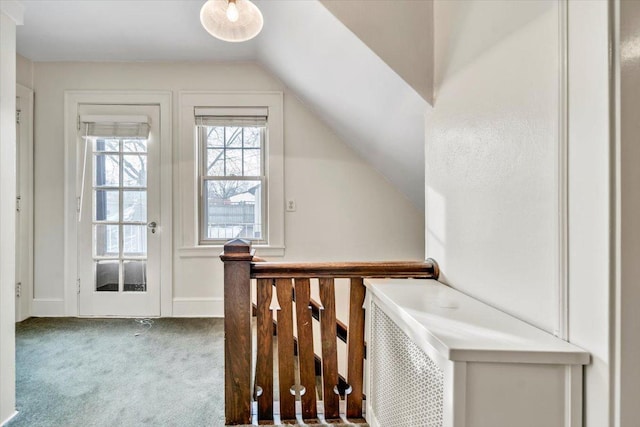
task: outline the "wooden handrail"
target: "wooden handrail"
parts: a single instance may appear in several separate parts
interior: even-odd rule
[[[387,261],[375,262],[335,262],[313,263],[262,262],[251,262],[251,278],[257,278],[366,278],[436,278],[440,275],[437,264],[434,260],[428,259],[424,261],[404,262],[391,262]]]
[[[312,318],[320,321],[321,345],[316,354],[321,354],[323,407],[325,419],[329,422],[339,418],[339,393],[346,387],[338,374],[336,339],[346,340],[348,357],[347,376],[347,417],[357,423],[362,417],[363,382],[363,366],[365,354],[363,305],[365,290],[363,282],[364,278],[439,278],[438,264],[433,260],[410,262],[343,262],[311,263],[267,262],[254,256],[249,242],[235,240],[227,243],[221,256],[225,271],[225,417],[227,425],[249,424],[251,417],[251,395],[258,400],[258,421],[268,422],[273,419],[273,383],[273,330],[274,314],[278,323],[278,348],[280,396],[280,413],[282,421],[294,421],[296,400],[301,404],[303,420],[311,420],[316,417],[315,392],[312,364],[314,349],[310,323]],[[349,328],[335,318],[335,279],[350,278]],[[257,360],[254,390],[251,390],[252,378],[250,317],[252,305],[250,299],[251,279],[257,279]],[[310,299],[310,279],[318,279],[321,302]],[[278,299],[281,309],[274,312],[270,305],[272,293]],[[297,350],[300,380],[296,379],[294,364],[295,350]],[[292,305],[298,292],[301,298],[301,304]],[[298,336],[293,336],[297,328]]]

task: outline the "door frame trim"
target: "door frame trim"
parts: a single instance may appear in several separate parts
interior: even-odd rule
[[[76,153],[77,117],[79,104],[144,105],[159,105],[160,109],[160,224],[162,225],[160,259],[160,317],[172,317],[173,301],[172,241],[173,237],[172,222],[172,188],[173,184],[172,159],[172,91],[85,91],[67,90],[64,94],[65,187],[64,196],[64,257],[65,261],[64,274],[65,315],[77,317],[79,313],[77,285],[78,270],[77,255],[76,186]]]
[[[17,128],[20,134],[20,142],[15,149],[22,154],[18,156],[20,163],[16,168],[16,175],[21,187],[24,191],[20,192],[21,200],[20,209],[23,214],[21,218],[20,229],[16,227],[16,238],[25,237],[22,241],[26,243],[26,254],[24,252],[20,255],[27,255],[23,261],[26,277],[22,277],[20,300],[16,303],[16,321],[21,321],[30,317],[32,312],[34,275],[34,148],[33,133],[34,90],[20,84],[16,84],[16,97],[20,99],[20,122]],[[21,229],[25,230],[25,236],[21,236]],[[15,258],[18,259],[18,253]]]

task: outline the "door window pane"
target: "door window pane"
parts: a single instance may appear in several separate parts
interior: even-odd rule
[[[123,140],[123,152],[147,152],[147,140],[139,139],[135,139],[133,140]]]
[[[95,139],[95,151],[100,152],[119,152],[119,139]]]
[[[146,271],[146,261],[139,261],[124,261],[123,265],[124,267],[124,286],[123,290],[126,292],[145,292],[147,288]]]
[[[119,166],[119,155],[107,154],[109,155],[97,154],[95,157],[95,171],[94,182],[95,186],[100,187],[106,186],[113,187],[119,186],[120,179]]]
[[[123,155],[123,187],[146,187],[147,173],[147,159],[146,155]]]
[[[123,252],[125,256],[146,256],[147,248],[147,229],[146,225],[123,225]]]
[[[123,191],[123,222],[146,222],[147,214],[147,193],[145,189],[141,191]]]
[[[120,264],[118,260],[100,260],[95,263],[96,273],[96,291],[101,292],[118,292],[119,282],[119,266]]]
[[[95,256],[100,257],[119,257],[119,225],[101,224],[95,224],[94,228]]]
[[[119,192],[116,190],[96,190],[94,194],[95,217],[94,218],[95,221],[119,221]]]

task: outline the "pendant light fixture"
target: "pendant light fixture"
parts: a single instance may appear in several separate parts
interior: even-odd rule
[[[200,14],[200,19],[205,30],[213,36],[221,40],[231,42],[241,42],[249,40],[255,37],[261,30],[263,26],[263,17],[258,7],[249,0],[208,0],[201,9]]]

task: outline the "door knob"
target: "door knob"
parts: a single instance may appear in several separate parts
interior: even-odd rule
[[[154,233],[156,232],[157,224],[154,220],[153,222],[148,223],[148,228],[150,228],[152,233]]]

